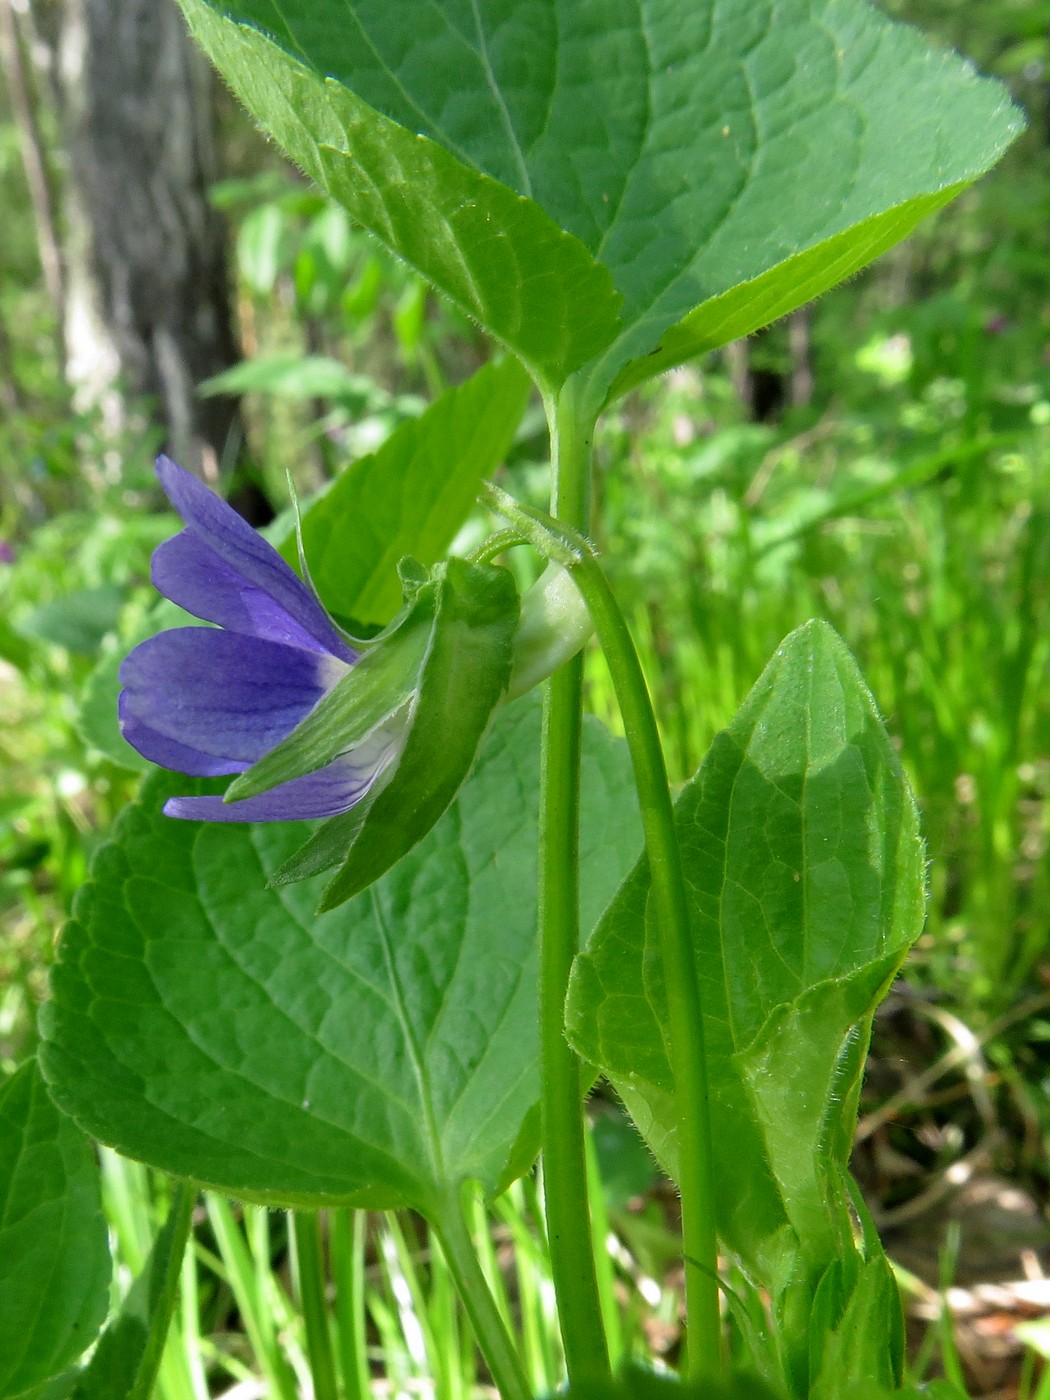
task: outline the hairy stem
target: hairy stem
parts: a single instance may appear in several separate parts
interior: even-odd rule
[[[539,871],[541,1104],[546,1217],[553,1277],[570,1384],[610,1381],[611,1374],[590,1232],[580,1063],[564,1035],[564,1005],[572,962],[579,944],[579,848],[578,835],[582,702],[582,660],[578,655],[554,673],[549,682],[544,711],[541,768]],[[571,527],[584,532],[588,529],[591,425],[567,386],[556,404],[548,405],[552,449],[553,515]]]
[[[572,573],[590,610],[614,686],[628,742],[641,809],[650,874],[652,906],[659,932],[668,1007],[668,1023],[674,1072],[686,1285],[687,1340],[690,1376],[695,1379],[717,1374],[721,1366],[720,1324],[708,1084],[701,1003],[695,963],[685,882],[663,752],[648,690],[630,631],[604,574],[592,553],[587,550]]]

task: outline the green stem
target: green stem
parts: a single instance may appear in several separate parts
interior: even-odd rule
[[[512,529],[507,529],[499,532],[485,540],[482,544],[468,555],[470,562],[482,564],[491,562],[501,554],[512,548],[519,546],[525,542],[517,531]]]
[[[315,1400],[340,1400],[325,1294],[325,1270],[319,1211],[295,1211],[289,1213],[300,1306],[305,1323],[307,1355],[312,1377]]]
[[[693,948],[687,894],[663,752],[647,686],[630,631],[600,565],[588,549],[572,572],[589,609],[607,662],[623,721],[640,802],[651,883],[650,897],[659,933],[668,1007],[671,1059],[674,1068],[686,1289],[686,1309],[689,1370],[692,1379],[710,1377],[721,1370],[720,1323],[708,1083],[701,1002]]]
[[[564,1033],[564,1007],[571,967],[579,945],[579,796],[582,713],[582,660],[579,655],[551,675],[545,702],[541,757],[539,872],[541,1112],[546,1218],[553,1278],[570,1385],[610,1382],[611,1372],[591,1243],[580,1067]],[[586,533],[589,518],[590,433],[568,386],[555,405],[547,405],[551,431],[554,515],[573,528]]]
[[[659,932],[668,1007],[668,1024],[675,1077],[680,1192],[682,1205],[690,1376],[697,1379],[717,1374],[721,1368],[720,1324],[709,1099],[701,1002],[693,949],[687,894],[663,752],[647,686],[630,631],[593,550],[578,530],[521,506],[492,486],[485,497],[545,555],[569,569],[588,607],[608,665],[623,720],[640,803],[651,882],[651,905]]]
[[[445,1258],[474,1330],[478,1345],[502,1400],[531,1400],[531,1389],[516,1348],[508,1332],[485,1278],[458,1199],[450,1195],[431,1217],[431,1224],[440,1241]]]

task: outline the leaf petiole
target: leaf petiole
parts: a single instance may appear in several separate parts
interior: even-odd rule
[[[502,1400],[531,1400],[531,1389],[517,1349],[504,1323],[485,1277],[466,1223],[460,1201],[455,1193],[449,1192],[429,1215],[457,1289],[472,1324],[477,1342]]]

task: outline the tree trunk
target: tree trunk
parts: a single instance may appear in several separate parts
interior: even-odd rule
[[[35,224],[40,261],[46,287],[54,309],[57,327],[61,327],[64,314],[64,284],[59,239],[54,212],[55,205],[44,147],[22,41],[11,0],[0,0],[0,56],[13,118],[18,134],[23,165]]]
[[[69,151],[66,205],[67,245],[66,338],[68,375],[81,404],[101,408],[107,428],[116,433],[126,427],[132,398],[148,397],[165,431],[167,451],[188,468],[214,481],[222,461],[236,459],[242,438],[239,403],[228,398],[199,399],[198,383],[236,362],[239,356],[231,324],[223,222],[206,197],[216,171],[210,70],[192,44],[177,7],[169,0],[65,0],[59,70]]]

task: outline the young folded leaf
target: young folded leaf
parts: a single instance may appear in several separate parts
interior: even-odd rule
[[[871,1015],[923,922],[924,855],[914,800],[869,691],[845,645],[825,622],[809,622],[786,638],[725,732],[716,737],[699,771],[678,798],[675,817],[688,884],[696,966],[702,992],[715,1149],[714,1182],[719,1234],[771,1292],[795,1270],[804,1296],[799,1308],[810,1315],[813,1289],[832,1259],[853,1255],[855,1207],[848,1190],[848,1162]],[[667,992],[648,911],[649,871],[644,858],[622,887],[575,964],[566,1013],[567,1035],[582,1055],[611,1079],[654,1151],[676,1172],[675,1073],[666,1046]]]

